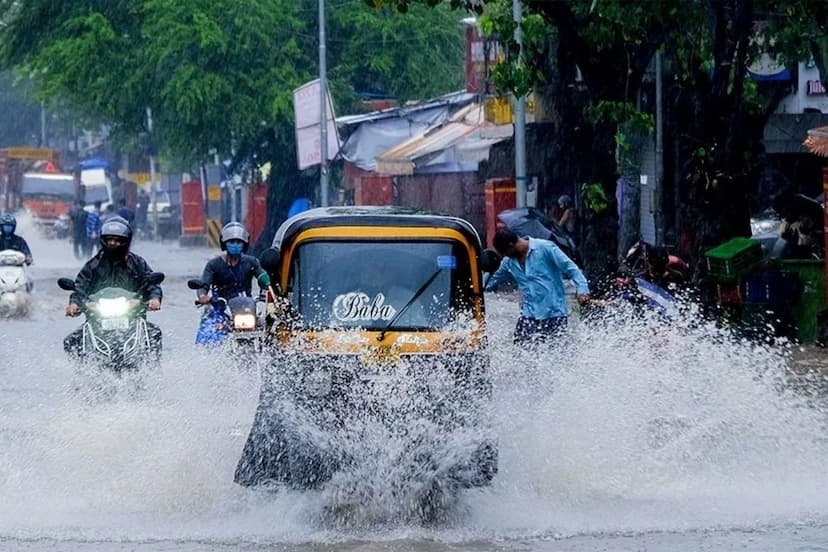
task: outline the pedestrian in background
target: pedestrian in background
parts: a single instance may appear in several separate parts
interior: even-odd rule
[[[104,210],[101,214],[101,222],[102,224],[106,222],[106,220],[116,215],[115,209],[114,205],[110,203]]]
[[[93,208],[88,214],[86,220],[86,232],[85,253],[87,257],[91,256],[98,243],[102,224],[101,217],[101,201],[94,201]]]
[[[142,188],[138,195],[135,216],[135,227],[142,232],[146,232],[147,228],[147,217],[150,200],[149,194]]]
[[[576,215],[573,202],[569,195],[564,194],[560,196],[558,200],[559,216],[555,221],[568,232],[572,236],[574,236],[576,221]]]
[[[70,218],[72,225],[73,252],[76,259],[83,259],[86,252],[86,248],[87,232],[86,227],[88,214],[85,208],[85,202],[82,200],[77,200],[69,213]]]
[[[119,200],[119,206],[117,210],[116,209],[116,214],[127,220],[130,226],[134,226],[135,216],[135,212],[127,206],[126,199],[123,198]]]

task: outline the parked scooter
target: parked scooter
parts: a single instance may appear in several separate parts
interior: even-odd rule
[[[160,357],[160,343],[153,340],[148,330],[146,319],[147,307],[141,292],[134,292],[114,287],[106,287],[89,296],[87,303],[81,308],[86,318],[82,328],[82,338],[78,352],[80,359],[94,364],[119,375],[125,372],[138,370],[143,362],[157,362]],[[75,291],[75,281],[69,278],[59,278],[58,285],[62,290]],[[164,279],[164,273],[156,272],[150,274],[147,280],[147,286],[160,284]]]
[[[222,344],[228,341],[233,352],[258,352],[262,351],[263,324],[257,308],[257,302],[254,298],[244,295],[238,295],[228,300],[214,294],[209,303],[203,304],[196,301],[196,306],[204,308],[201,321],[196,336],[196,344],[207,346],[214,346]],[[207,287],[201,280],[193,279],[187,282],[189,289],[198,290]]]
[[[19,251],[9,249],[0,251],[0,315],[5,317],[22,316],[28,314],[30,307],[30,299],[31,283],[26,266],[26,256]]]

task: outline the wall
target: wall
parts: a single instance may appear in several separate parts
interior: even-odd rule
[[[473,224],[483,240],[485,232],[485,210],[484,187],[476,172],[431,174],[396,177],[396,193],[395,204],[432,210],[463,218]]]
[[[804,113],[806,109],[814,109],[824,113],[828,113],[828,96],[820,81],[819,71],[813,63],[799,63],[798,70],[797,88],[795,92],[785,97],[777,108],[776,113],[797,114]]]

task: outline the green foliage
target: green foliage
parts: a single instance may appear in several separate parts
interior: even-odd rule
[[[0,113],[0,148],[25,144],[29,143],[32,137],[39,135],[40,107],[36,102],[29,101],[31,94],[31,83],[23,82],[16,85],[11,72],[0,73],[0,103],[4,108]]]
[[[591,213],[600,214],[607,210],[609,205],[609,201],[607,196],[601,183],[584,183],[581,187],[581,192],[584,204]]]
[[[584,112],[586,118],[594,124],[607,123],[617,126],[623,124],[627,125],[630,131],[639,135],[646,135],[652,133],[654,128],[654,118],[652,114],[643,112],[639,110],[630,102],[602,100],[596,104],[585,107]]]
[[[240,2],[233,0],[75,0],[67,3],[48,0],[0,0],[3,26],[0,32],[0,61],[4,67],[19,67],[39,83],[38,97],[51,103],[61,99],[77,107],[92,123],[108,125],[121,145],[129,145],[145,127],[145,107],[152,107],[156,139],[169,156],[189,160],[201,159],[212,149],[225,156],[242,143],[259,135],[263,126],[279,127],[278,135],[292,133],[292,90],[317,75],[316,0],[263,0]],[[352,0],[328,6],[329,41],[328,56],[330,86],[337,101],[341,97],[349,109],[355,105],[355,90],[377,90],[399,95],[403,100],[456,90],[462,77],[462,42],[457,14],[441,7],[431,10],[416,5],[406,17],[392,11],[370,9],[360,0]],[[295,149],[279,152],[295,164]]]
[[[390,8],[368,9],[362,1],[357,0],[331,7],[328,26],[329,75],[331,79],[348,84],[351,96],[356,92],[366,91],[387,93],[404,101],[431,97],[460,89],[463,77],[463,39],[459,14],[442,5],[430,9],[421,5],[413,5],[405,15]]]
[[[482,35],[498,39],[504,49],[505,59],[493,69],[492,78],[496,89],[502,94],[513,93],[518,96],[526,96],[534,89],[545,82],[544,69],[548,62],[548,47],[553,30],[538,14],[526,13],[522,19],[521,25],[523,48],[521,50],[514,38],[517,25],[514,20],[511,0],[493,0],[487,6],[485,11],[478,20]]]
[[[446,3],[446,0],[364,0],[365,4],[373,8],[378,8],[393,7],[401,13],[408,13],[411,8],[419,4],[423,4],[427,6],[432,7],[447,3],[452,9],[459,9],[461,8],[478,12],[482,11],[485,0],[450,0]]]

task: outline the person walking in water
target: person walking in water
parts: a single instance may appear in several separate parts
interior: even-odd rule
[[[101,226],[102,226],[101,213],[100,209],[101,205],[101,201],[95,201],[93,205],[93,210],[89,212],[86,221],[86,235],[85,252],[87,257],[91,256],[100,236]]]
[[[485,287],[486,291],[494,291],[497,286],[510,280],[515,282],[521,294],[521,312],[514,334],[515,343],[534,341],[543,341],[560,334],[566,326],[569,312],[564,285],[564,275],[575,283],[576,299],[582,304],[590,300],[588,283],[583,273],[573,261],[553,242],[541,239],[520,237],[510,229],[501,229],[494,235],[493,244],[498,254],[503,258],[499,267],[491,276]]]
[[[73,251],[76,259],[82,259],[87,252],[86,244],[87,238],[87,233],[86,226],[88,214],[84,208],[85,204],[83,200],[77,200],[74,206],[70,211],[69,214],[72,225]]]

